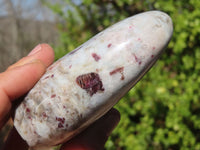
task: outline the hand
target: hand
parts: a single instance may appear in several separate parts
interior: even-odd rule
[[[12,103],[29,91],[39,79],[45,72],[46,68],[53,62],[54,58],[54,54],[52,49],[49,45],[45,44],[40,44],[29,53],[29,55],[23,58],[16,63],[11,66],[4,72],[0,74],[0,99],[0,130],[5,123],[10,117],[10,112],[12,107]],[[109,135],[116,125],[118,124],[120,116],[118,111],[112,108],[107,114],[98,120],[87,129],[77,136],[61,146],[61,150],[98,150],[103,149],[105,143]],[[6,150],[15,150],[13,149],[27,150],[28,146],[24,140],[20,136],[14,128],[13,128],[10,133],[6,142],[3,149]]]

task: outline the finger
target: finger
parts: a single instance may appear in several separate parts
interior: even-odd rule
[[[1,82],[0,89],[0,127],[4,124],[5,120],[5,118],[9,112],[11,108],[12,103],[11,101],[26,93],[37,81],[40,77],[45,71],[45,67],[44,66],[41,62],[37,61],[30,63],[7,71],[1,74],[0,75],[0,84]]]
[[[10,67],[4,72],[0,74],[0,127],[1,128],[5,121],[5,118],[9,112],[11,108],[11,101],[23,95],[29,91],[44,73],[46,69],[46,66],[50,65],[53,62],[54,56],[52,48],[46,44],[41,44],[39,50],[34,48],[33,53],[19,61]]]
[[[10,132],[8,137],[6,141],[7,142],[5,142],[3,147],[2,150],[17,150],[15,149],[22,150],[28,150],[28,145],[26,143],[17,132],[15,128],[13,128]]]
[[[108,137],[111,133],[112,131],[118,123],[120,119],[120,115],[118,111],[115,109],[111,109],[108,113],[98,120],[87,129],[81,133],[81,134],[62,145],[61,150],[102,150],[106,141]],[[13,128],[9,134],[9,135],[6,141],[2,150],[15,150],[17,146],[21,150],[26,150],[28,149],[28,145],[27,144],[20,136],[17,132],[15,128]]]
[[[111,133],[112,131],[118,123],[120,119],[120,115],[118,111],[115,109],[111,109],[108,113],[98,120],[88,128],[79,135],[72,139],[66,143],[62,145],[61,150],[102,150],[104,147],[105,142],[106,142],[108,137]]]
[[[4,98],[1,97],[2,100],[7,97],[9,100],[13,100],[26,93],[37,81],[45,71],[46,68],[43,63],[39,60],[33,60],[33,61],[24,65],[17,67],[16,67],[13,69],[8,70],[0,75],[0,84],[1,82],[0,88],[2,93],[1,94]]]
[[[0,87],[9,98],[13,100],[25,93],[33,87],[33,86],[39,79],[45,71],[47,66],[48,66],[52,63],[54,58],[54,54],[52,48],[46,44],[41,44],[37,46],[36,47],[27,57],[25,57],[10,67],[5,72],[0,74],[0,81],[1,85]]]
[[[115,109],[111,109],[108,113],[98,120],[87,129],[81,133],[81,134],[76,137],[72,139],[66,143],[61,147],[61,150],[102,150],[106,141],[108,137],[111,133],[112,131],[118,123],[120,119],[120,115],[118,111]],[[26,150],[28,149],[28,145],[27,144],[20,136],[17,132],[15,128],[13,128],[10,132],[8,137],[6,141],[2,150],[14,150],[17,148],[16,147],[21,150]]]
[[[33,60],[40,60],[45,64],[43,65],[48,66],[53,62],[54,58],[54,53],[52,48],[47,44],[40,44],[38,45],[28,54],[29,55],[21,59],[17,62],[9,67],[8,70],[16,67],[24,65],[24,64],[28,63]]]

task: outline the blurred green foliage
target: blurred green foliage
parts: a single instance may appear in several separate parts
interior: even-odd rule
[[[200,83],[200,0],[169,0],[165,1],[161,0],[65,0],[59,3],[50,4],[45,1],[48,6],[56,13],[61,22],[58,26],[60,30],[60,47],[55,47],[56,57],[58,58],[77,47],[95,34],[118,21],[122,19],[140,12],[151,10],[160,10],[169,14],[172,18],[174,25],[174,32],[173,37],[165,52],[160,59],[155,65],[135,87],[115,106],[121,112],[121,120],[118,126],[110,137],[106,144],[105,149],[112,150],[141,150],[148,149],[161,150],[165,149],[172,150],[200,150],[200,90],[199,92]]]

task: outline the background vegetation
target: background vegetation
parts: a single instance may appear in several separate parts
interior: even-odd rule
[[[106,144],[105,149],[112,150],[140,150],[149,149],[160,150],[164,149],[173,150],[179,149],[184,150],[200,150],[200,94],[199,90],[200,84],[200,43],[200,0],[169,0],[167,1],[159,0],[74,0],[66,0],[61,2],[51,3],[44,2],[57,16],[62,23],[57,24],[60,32],[60,39],[61,43],[55,49],[57,59],[77,47],[95,34],[112,24],[127,17],[137,13],[154,9],[163,11],[167,13],[172,17],[174,24],[174,32],[172,40],[169,45],[164,54],[161,58],[145,77],[115,106],[121,112],[121,122],[113,133]]]

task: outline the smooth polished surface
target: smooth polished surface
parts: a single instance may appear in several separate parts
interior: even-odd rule
[[[69,139],[80,132],[103,115],[118,102],[123,95],[129,91],[150,68],[157,60],[170,40],[173,32],[173,27],[171,18],[165,13],[158,11],[150,11],[133,16],[117,23],[101,32],[79,47],[70,53],[61,58],[48,68],[47,71],[35,86],[28,94],[16,110],[14,121],[15,126],[21,136],[31,147],[56,145]]]

